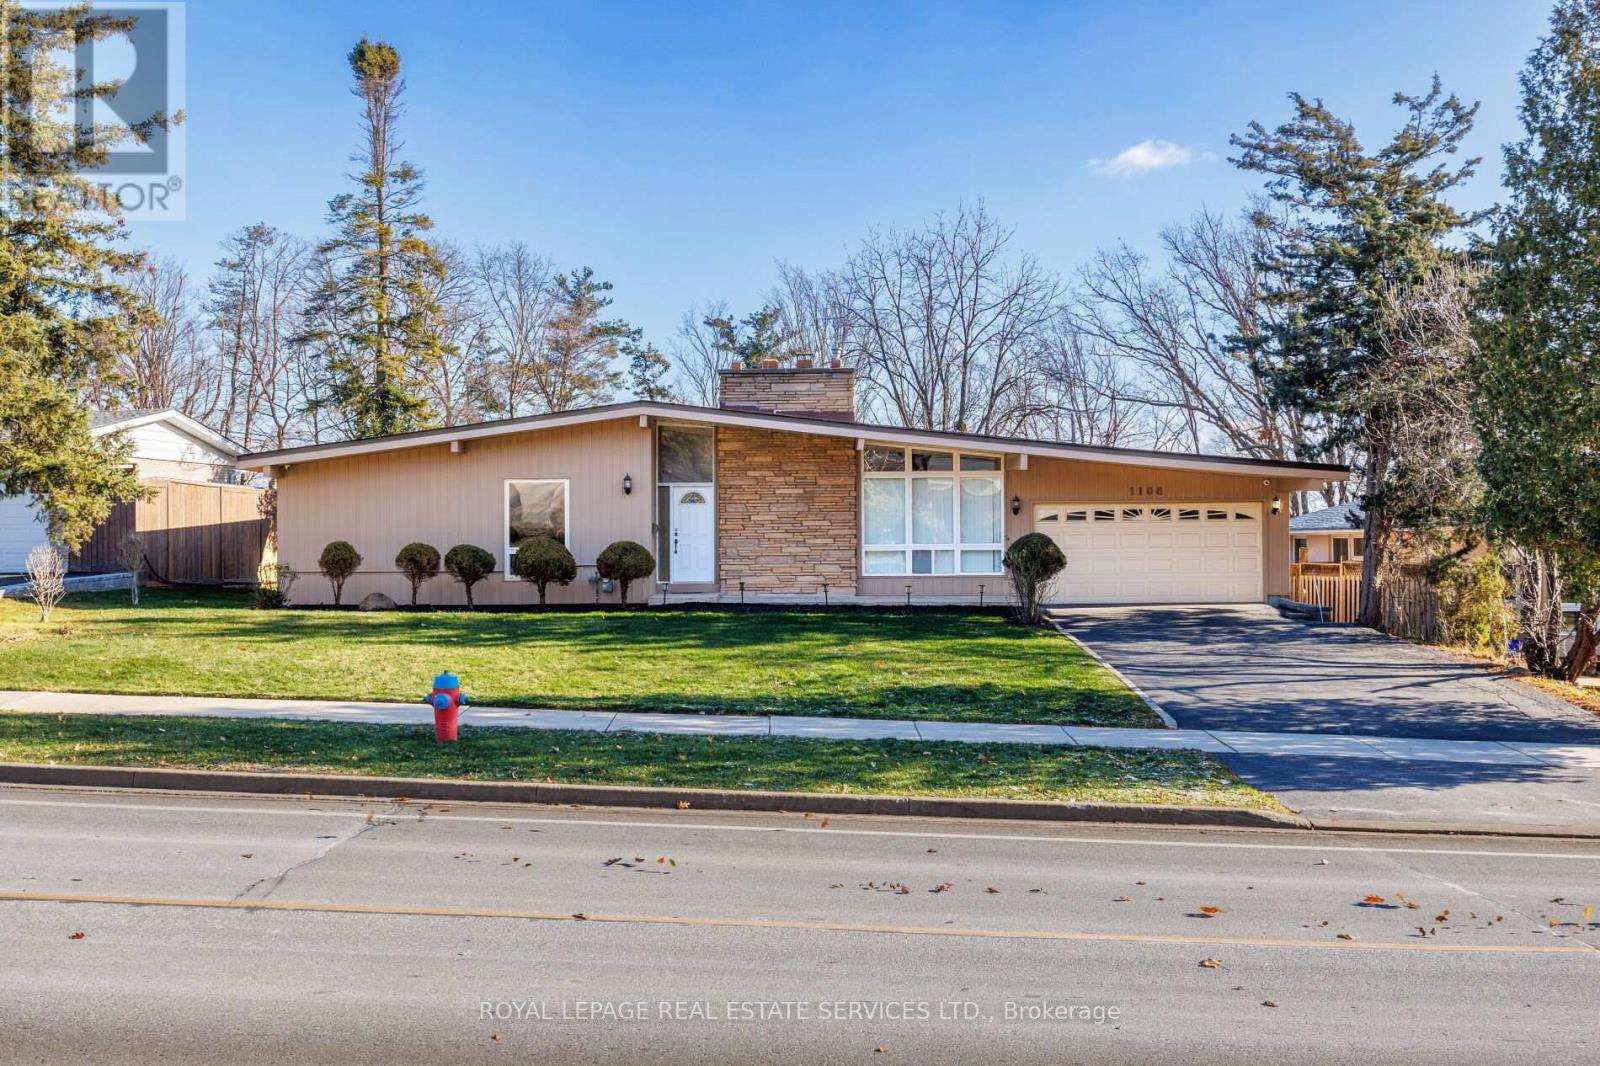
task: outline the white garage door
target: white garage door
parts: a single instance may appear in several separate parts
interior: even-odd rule
[[[1159,505],[1088,504],[1040,505],[1034,508],[1035,529],[1051,537],[1065,551],[1067,562],[1051,600],[1070,603],[1160,603],[1259,602],[1262,598],[1262,516],[1260,503],[1178,503]]]

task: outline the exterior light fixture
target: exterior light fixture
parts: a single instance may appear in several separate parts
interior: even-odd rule
[[[1272,514],[1277,515],[1281,512],[1281,496],[1275,495],[1272,500],[1271,508]]]
[[[630,474],[625,474],[622,483],[623,491],[625,495],[630,495],[633,489],[633,480]]]
[[[1020,514],[1022,503],[1019,496],[1014,495],[1010,502],[1011,513],[1014,515]]]

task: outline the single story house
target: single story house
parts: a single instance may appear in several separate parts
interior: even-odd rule
[[[1348,502],[1293,517],[1289,524],[1293,547],[1292,562],[1327,563],[1338,562],[1358,562],[1363,559],[1365,544],[1364,511],[1358,502]]]
[[[94,412],[90,418],[93,436],[125,435],[131,444],[130,462],[141,481],[165,479],[187,482],[234,483],[239,473],[235,463],[243,449],[190,416],[173,409]],[[43,518],[31,496],[0,497],[0,572],[20,572],[31,549],[47,541]]]
[[[642,401],[246,455],[239,463],[276,480],[279,560],[303,574],[290,593],[294,603],[330,603],[331,589],[317,574],[317,556],[331,540],[349,540],[365,560],[345,588],[345,603],[379,591],[401,601],[409,592],[392,559],[407,542],[480,545],[498,556],[498,572],[473,590],[480,604],[528,603],[536,590],[508,573],[509,560],[524,537],[550,534],[568,545],[580,567],[578,581],[550,592],[553,602],[593,602],[594,559],[608,543],[625,538],[648,546],[657,558],[657,573],[634,593],[736,597],[961,599],[1005,596],[1002,551],[1016,537],[1037,529],[1060,543],[1069,561],[1054,598],[1069,603],[1253,602],[1288,593],[1288,494],[1349,476],[1343,466],[1101,447],[870,424],[856,420],[854,370],[801,364],[793,368],[724,370],[718,408]],[[422,592],[426,603],[463,603],[460,585],[443,575]]]

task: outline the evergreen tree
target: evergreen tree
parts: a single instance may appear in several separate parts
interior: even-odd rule
[[[1270,132],[1258,122],[1230,142],[1240,150],[1235,165],[1268,175],[1267,190],[1278,210],[1257,212],[1256,223],[1271,231],[1270,251],[1263,265],[1269,283],[1267,300],[1281,311],[1260,337],[1241,338],[1273,385],[1277,401],[1329,425],[1325,448],[1352,447],[1359,453],[1367,517],[1362,624],[1381,628],[1381,598],[1374,592],[1393,532],[1397,466],[1404,459],[1392,448],[1396,427],[1409,418],[1408,391],[1396,378],[1394,353],[1384,338],[1385,293],[1420,285],[1451,259],[1443,241],[1471,221],[1445,202],[1442,195],[1472,175],[1477,159],[1446,165],[1470,130],[1477,109],[1443,93],[1437,77],[1426,96],[1397,93],[1393,101],[1406,112],[1406,122],[1388,143],[1369,154],[1351,123],[1333,114],[1322,102],[1291,93],[1294,118]]]
[[[433,223],[419,208],[423,187],[422,174],[410,163],[399,160],[400,143],[395,132],[405,85],[400,75],[401,57],[391,45],[363,39],[347,56],[355,81],[353,92],[363,104],[364,149],[351,158],[365,169],[353,177],[358,190],[335,197],[329,204],[328,220],[335,234],[318,247],[324,275],[307,308],[307,327],[299,339],[317,349],[327,368],[326,392],[319,402],[341,410],[355,436],[365,437],[413,430],[429,421],[420,383],[446,352],[432,296],[446,270],[438,253],[425,236]]]
[[[83,542],[117,502],[134,498],[139,490],[121,443],[92,436],[87,404],[91,395],[108,393],[117,352],[131,350],[138,325],[150,317],[151,309],[121,281],[144,267],[143,257],[118,246],[127,234],[116,202],[101,196],[83,174],[102,164],[118,139],[116,130],[97,125],[90,138],[57,115],[73,113],[75,103],[113,94],[116,84],[80,85],[70,61],[77,43],[127,33],[136,20],[93,13],[88,5],[54,10],[23,8],[11,0],[0,0],[0,495],[32,494],[47,519],[49,536],[74,548]],[[142,139],[182,117],[149,115],[122,135]]]
[[[792,357],[793,338],[784,326],[782,309],[777,306],[767,306],[736,321],[727,316],[708,316],[703,323],[714,334],[716,349],[749,368],[758,369],[768,360],[785,361]]]
[[[671,401],[675,397],[666,379],[671,370],[670,360],[652,344],[634,338],[623,345],[623,352],[629,359],[627,375],[631,390],[636,398],[649,401]]]
[[[599,316],[613,301],[607,294],[614,285],[596,280],[592,269],[586,267],[555,278],[550,289],[557,306],[544,328],[544,352],[532,371],[533,384],[547,411],[559,411],[608,402],[614,389],[622,385],[622,375],[612,368],[625,345],[637,343],[642,332],[619,319],[605,320]]]
[[[1532,555],[1524,574],[1533,582],[1522,590],[1524,645],[1531,670],[1576,678],[1594,657],[1594,626],[1600,605],[1594,578],[1600,567],[1600,270],[1600,169],[1600,1],[1564,0],[1553,11],[1550,34],[1541,40],[1521,74],[1521,116],[1527,136],[1504,149],[1509,203],[1498,213],[1488,254],[1492,267],[1477,328],[1478,354],[1472,368],[1476,391],[1474,415],[1481,439],[1479,466],[1486,487],[1484,507],[1489,531]],[[1579,599],[1582,607],[1576,639],[1565,657],[1561,650],[1561,603]]]

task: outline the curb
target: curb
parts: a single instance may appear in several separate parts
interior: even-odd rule
[[[1563,827],[1526,824],[1503,824],[1488,822],[1445,823],[1402,820],[1308,819],[1309,828],[1322,832],[1456,836],[1483,836],[1543,839],[1600,840],[1600,825]]]
[[[1313,824],[1297,816],[1251,809],[1190,806],[1083,804],[1020,800],[658,788],[622,786],[473,781],[449,779],[356,776],[0,763],[0,783],[6,784],[286,795],[300,794],[343,797],[647,808],[750,812],[807,812],[828,814],[1066,822],[1091,822],[1178,826],[1309,830]]]

